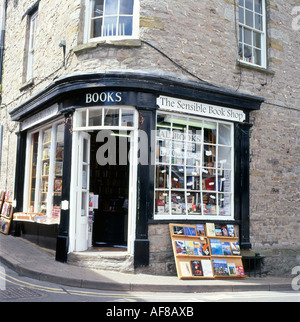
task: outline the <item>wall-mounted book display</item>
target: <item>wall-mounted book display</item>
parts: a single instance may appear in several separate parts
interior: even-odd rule
[[[238,239],[238,226],[230,225],[219,225],[210,223],[204,224],[189,225],[175,224],[169,224],[171,237],[177,272],[179,279],[204,279],[227,278],[243,278],[245,277]]]
[[[0,197],[0,232],[6,235],[8,235],[12,219],[13,209],[12,203],[13,195],[11,191],[7,191],[9,192],[1,192]]]

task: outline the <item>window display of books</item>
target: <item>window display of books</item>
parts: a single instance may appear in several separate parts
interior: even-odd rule
[[[169,224],[172,243],[178,276],[181,279],[188,279],[207,278],[211,279],[218,278],[241,278],[245,277],[238,239],[239,234],[238,230],[238,226],[230,225],[222,225],[210,223],[191,225],[177,224]]]

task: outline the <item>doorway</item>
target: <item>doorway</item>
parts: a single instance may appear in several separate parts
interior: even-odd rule
[[[111,248],[118,250],[126,250],[128,241],[128,217],[129,195],[129,183],[130,169],[129,162],[120,162],[120,145],[123,144],[122,152],[130,150],[130,143],[128,139],[131,133],[122,131],[121,135],[119,131],[111,131],[111,135],[114,136],[115,148],[113,152],[115,152],[115,162],[111,162],[104,165],[99,165],[97,158],[97,151],[107,142],[96,142],[97,132],[90,133],[91,137],[90,183],[90,191],[98,198],[98,204],[94,211],[93,217],[94,219],[92,233],[92,247]],[[124,151],[124,144],[127,145]]]

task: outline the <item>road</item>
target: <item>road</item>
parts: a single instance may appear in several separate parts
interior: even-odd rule
[[[179,294],[169,293],[134,292],[112,291],[102,291],[70,287],[31,279],[27,277],[20,276],[15,272],[1,264],[0,275],[0,302],[91,302],[114,303],[164,303],[173,303],[180,303],[181,308],[186,302],[186,306],[193,303],[202,302],[300,302],[300,292],[241,292],[195,293],[183,293]]]

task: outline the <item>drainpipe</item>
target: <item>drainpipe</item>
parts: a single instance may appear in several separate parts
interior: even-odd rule
[[[5,32],[6,20],[6,14],[7,0],[3,0],[2,23],[0,38],[0,86],[2,86],[2,71],[3,65],[4,47]]]

